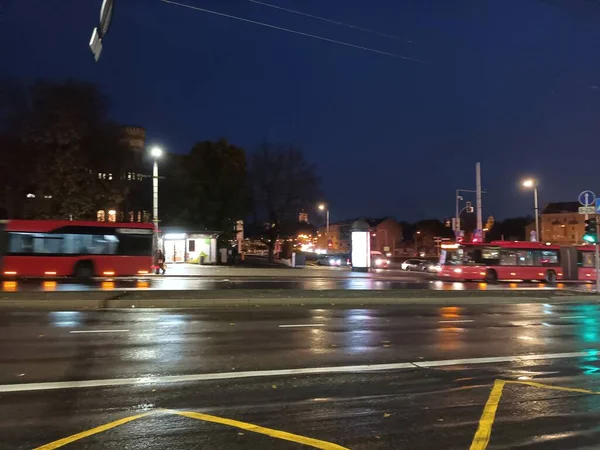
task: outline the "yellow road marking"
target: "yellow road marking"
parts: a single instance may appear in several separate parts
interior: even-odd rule
[[[202,413],[168,410],[171,413],[203,421],[217,423],[250,431],[256,433],[262,434],[279,439],[294,442],[323,450],[349,450],[347,448],[328,442],[273,429],[259,426],[235,420],[223,418]]]
[[[530,381],[496,380],[493,388],[487,401],[480,419],[478,428],[471,445],[470,450],[485,450],[490,440],[492,427],[505,384],[517,384],[530,386],[542,389],[554,390],[579,393],[591,395],[600,395],[600,392],[584,389],[563,387],[539,383]]]
[[[493,388],[487,401],[480,419],[478,428],[469,450],[485,450],[490,440],[492,427],[495,419],[495,415],[501,398],[503,389],[505,384],[505,380],[495,380]]]
[[[556,390],[569,392],[573,392],[594,395],[600,395],[600,392],[583,389],[577,388],[570,388],[551,385],[545,384],[529,381],[505,381],[506,383],[515,384],[521,384],[544,389]]]
[[[38,447],[33,450],[52,450],[66,445],[73,442],[90,436],[95,434],[100,433],[146,416],[154,413],[152,412],[145,413],[131,416],[115,421],[96,427],[80,433],[75,434],[59,440]]]
[[[259,426],[243,422],[195,412],[168,410],[157,410],[120,419],[67,437],[38,447],[33,450],[52,450],[61,447],[78,440],[97,434],[158,412],[163,412],[182,416],[198,420],[222,424],[269,436],[275,438],[303,444],[315,448],[323,450],[350,450],[342,446],[324,441],[269,428]]]

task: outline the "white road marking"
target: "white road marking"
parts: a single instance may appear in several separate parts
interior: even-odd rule
[[[75,334],[94,333],[122,333],[129,332],[129,330],[127,329],[123,329],[119,330],[73,330],[68,332],[71,334]]]
[[[306,368],[232,372],[146,377],[54,382],[27,383],[0,385],[0,392],[14,392],[97,387],[156,385],[161,384],[215,380],[302,375],[341,373],[362,373],[420,368],[425,367],[441,367],[457,365],[498,363],[553,359],[574,358],[588,356],[593,352],[600,351],[595,349],[590,351],[565,353],[524,355],[442,360],[378,364]]]
[[[560,319],[581,319],[585,318],[585,316],[561,316]]]
[[[316,323],[314,324],[290,324],[278,325],[279,328],[285,328],[304,327],[321,327],[326,325],[322,323]]]
[[[439,323],[469,323],[474,322],[474,320],[440,320]]]

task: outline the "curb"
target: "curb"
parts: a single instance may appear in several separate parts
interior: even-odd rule
[[[88,310],[150,308],[188,308],[241,307],[321,306],[415,306],[424,305],[439,306],[508,304],[541,303],[565,304],[574,303],[598,303],[600,297],[593,295],[566,294],[561,295],[551,292],[516,292],[508,294],[504,292],[473,293],[472,297],[459,292],[393,291],[256,291],[236,291],[149,291],[141,293],[137,292],[95,292],[13,293],[0,295],[0,309],[65,310]]]

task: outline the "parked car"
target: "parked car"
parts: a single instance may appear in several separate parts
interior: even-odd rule
[[[381,269],[385,269],[389,268],[390,262],[390,261],[382,252],[378,251],[371,251],[371,266],[372,268]]]
[[[318,265],[335,267],[346,266],[348,263],[348,255],[342,254],[332,255],[324,255],[320,256],[317,260]]]
[[[430,264],[428,261],[417,259],[408,259],[401,264],[401,269],[408,271],[427,271]]]

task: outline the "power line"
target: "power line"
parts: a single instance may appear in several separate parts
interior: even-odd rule
[[[350,24],[306,13],[299,11],[286,8],[266,3],[256,0],[248,0],[249,2],[292,13],[308,17],[330,23],[377,35],[383,37],[389,38],[397,40],[404,41],[404,39],[397,36],[385,33],[370,29],[364,28]]]
[[[427,62],[412,58],[403,55],[391,53],[371,48],[331,39],[316,35],[302,32],[286,28],[273,25],[223,13],[198,7],[170,0],[161,0],[162,2],[187,8],[215,15],[254,24],[281,31],[289,32],[295,34],[320,40],[345,46],[375,53],[383,55],[420,63],[427,64]]]

